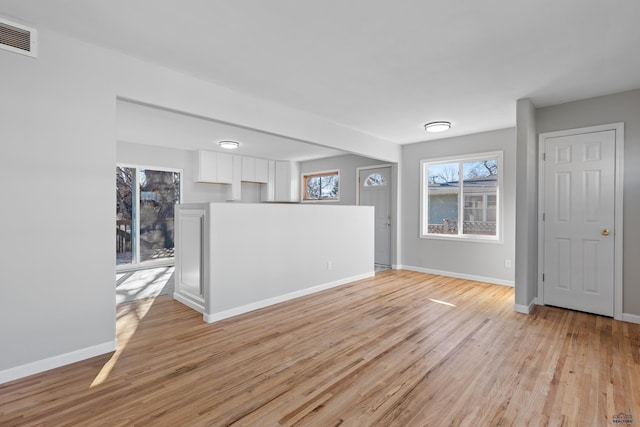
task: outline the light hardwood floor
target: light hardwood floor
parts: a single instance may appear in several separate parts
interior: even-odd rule
[[[200,315],[165,296],[121,305],[118,311],[119,351],[0,386],[0,426],[29,425],[98,425],[205,426],[240,425],[263,426],[292,425],[315,426],[484,426],[505,425],[600,426],[613,425],[614,416],[630,415],[634,425],[640,425],[640,325],[619,322],[608,318],[549,307],[537,307],[531,316],[513,312],[513,288],[405,271],[386,271],[372,278],[213,324],[205,324]]]

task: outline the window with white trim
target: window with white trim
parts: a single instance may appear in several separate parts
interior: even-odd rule
[[[500,190],[502,182],[502,152],[490,152],[458,157],[421,160],[421,179],[422,195],[420,207],[421,211],[421,237],[456,238],[487,240],[500,240]]]
[[[174,256],[174,208],[181,201],[182,177],[182,170],[173,169],[117,165],[116,170],[116,263],[118,267],[130,267],[145,263],[172,263]]]
[[[334,171],[315,172],[313,173],[303,174],[303,201],[339,201],[339,170],[332,170]]]

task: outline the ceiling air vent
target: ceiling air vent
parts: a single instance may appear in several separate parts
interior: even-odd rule
[[[37,38],[37,32],[36,30],[23,25],[0,18],[0,49],[22,54],[32,57],[37,57],[37,46],[36,42]]]

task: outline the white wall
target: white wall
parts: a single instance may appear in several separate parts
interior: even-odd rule
[[[3,276],[0,304],[0,382],[112,350],[115,338],[115,243],[113,233],[115,214],[113,185],[116,160],[116,99],[120,97],[327,145],[390,161],[397,161],[400,149],[395,145],[274,103],[234,92],[225,88],[115,52],[99,48],[44,29],[39,29],[39,59],[34,59],[0,50],[0,118],[0,138],[3,148],[1,177],[5,185],[0,220],[4,226],[0,257]]]
[[[514,128],[412,144],[403,146],[402,153],[402,210],[403,214],[402,235],[402,267],[422,271],[436,271],[459,277],[475,278],[496,283],[514,284],[514,268],[505,268],[505,259],[514,261],[515,253],[515,212],[516,142]],[[420,161],[426,159],[470,154],[503,150],[503,220],[504,232],[503,243],[488,243],[420,238]]]
[[[2,144],[0,179],[4,184],[0,222],[3,226],[0,250],[0,269],[2,273],[0,305],[0,382],[87,357],[113,350],[115,337],[115,292],[114,285],[115,241],[114,236],[115,94],[112,82],[113,58],[86,45],[43,31],[40,35],[39,60],[0,51],[0,140]]]
[[[264,305],[268,302],[299,295],[373,275],[374,263],[374,245],[373,206],[329,206],[290,204],[242,204],[214,203],[209,205],[210,251],[209,257],[210,277],[205,294],[205,310],[209,320],[222,318]]]
[[[309,161],[300,163],[301,174],[333,170],[340,170],[340,200],[336,202],[321,202],[318,204],[356,205],[357,200],[357,168],[362,167],[385,165],[390,165],[392,169],[392,179],[393,181],[391,199],[392,205],[392,238],[391,240],[392,264],[397,266],[398,252],[398,230],[399,222],[396,218],[400,217],[399,203],[398,198],[398,165],[395,163],[392,164],[374,159],[355,155],[344,155],[333,157]]]
[[[623,313],[633,316],[636,322],[640,321],[640,287],[637,282],[640,275],[640,264],[637,257],[640,252],[640,225],[637,220],[640,209],[640,155],[640,90],[626,92],[543,108],[536,109],[537,132],[542,133],[619,122],[624,122],[625,127],[624,152],[624,178],[623,213],[624,217],[623,296]]]

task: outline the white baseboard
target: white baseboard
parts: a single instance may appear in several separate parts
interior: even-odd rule
[[[174,299],[200,313],[204,313],[205,309],[204,304],[202,304],[198,302],[196,302],[189,298],[179,293],[175,292],[173,294],[173,299]]]
[[[622,320],[628,322],[633,323],[640,324],[640,316],[638,315],[622,313]]]
[[[516,283],[513,281],[500,279],[488,277],[479,276],[447,271],[438,270],[427,268],[403,265],[398,265],[396,269],[401,269],[425,273],[457,278],[500,285],[514,287]]]
[[[0,384],[15,380],[46,371],[77,362],[117,350],[117,340],[115,340],[93,346],[29,363],[0,371]]]
[[[533,310],[533,309],[537,302],[537,298],[535,298],[527,305],[514,304],[514,311],[520,313],[526,314],[530,314]]]
[[[205,322],[210,323],[225,319],[259,309],[300,297],[308,295],[332,288],[347,284],[356,281],[376,276],[375,271],[335,281],[296,291],[286,294],[274,297],[215,313],[206,313],[203,315]]]

